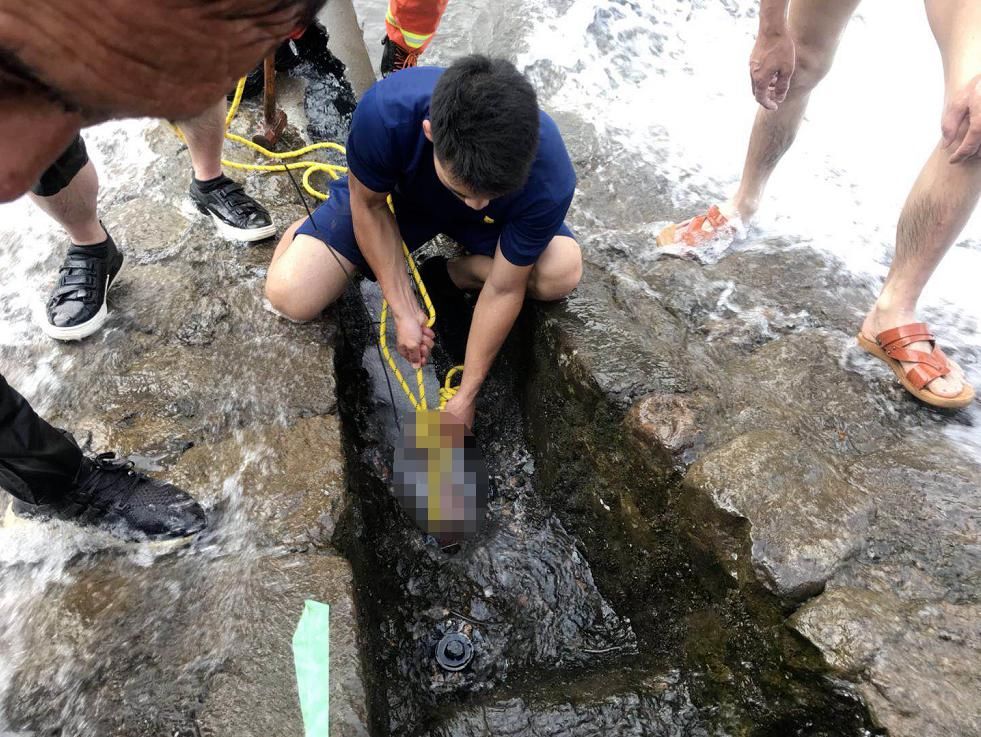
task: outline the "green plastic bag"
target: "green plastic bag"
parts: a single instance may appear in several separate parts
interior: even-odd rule
[[[306,599],[304,610],[293,638],[293,647],[297,684],[306,737],[329,737],[329,638],[330,626],[329,617],[330,609],[329,605]]]

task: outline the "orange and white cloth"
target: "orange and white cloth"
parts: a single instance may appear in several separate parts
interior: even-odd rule
[[[389,39],[410,53],[417,55],[425,50],[435,34],[442,16],[446,9],[449,0],[390,0],[386,16],[386,26]]]

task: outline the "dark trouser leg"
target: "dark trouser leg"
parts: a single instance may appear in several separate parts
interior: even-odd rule
[[[75,482],[83,457],[78,447],[61,432],[40,418],[21,395],[11,388],[0,374],[0,487],[26,502],[32,504],[48,503],[57,499]]]

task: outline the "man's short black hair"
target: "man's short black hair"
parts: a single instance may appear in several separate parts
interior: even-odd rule
[[[529,82],[510,62],[481,55],[470,55],[457,60],[443,74],[435,86],[430,105],[430,119],[435,152],[441,163],[449,169],[452,175],[476,194],[494,197],[514,192],[525,184],[536,155],[539,141],[539,110],[535,91]]]

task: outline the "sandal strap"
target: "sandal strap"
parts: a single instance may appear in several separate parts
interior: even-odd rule
[[[914,342],[925,341],[936,342],[934,337],[926,323],[919,322],[900,326],[881,332],[876,338],[877,343],[887,352],[892,344],[902,343],[896,347],[904,347]]]
[[[682,237],[683,241],[690,246],[697,245],[699,241],[708,238],[710,234],[713,234],[728,223],[727,219],[721,212],[717,205],[712,205],[705,214],[698,215],[692,218],[690,222],[686,227]],[[711,227],[708,234],[702,229],[706,222]]]
[[[716,205],[712,205],[709,209],[706,215],[707,219],[714,229],[718,229],[728,223],[728,219],[721,213],[720,208]]]
[[[876,341],[889,357],[900,362],[916,364],[905,370],[907,379],[919,390],[937,378],[944,377],[952,372],[946,356],[936,344],[935,337],[925,323],[912,323],[884,331],[877,336]],[[911,350],[907,347],[918,342],[929,342],[932,351]]]
[[[918,362],[913,366],[906,370],[906,377],[917,390],[921,390],[935,379],[946,376],[950,373],[950,369],[948,365],[942,370],[937,369],[934,364],[927,364],[924,362]],[[907,361],[910,359],[896,359]]]

